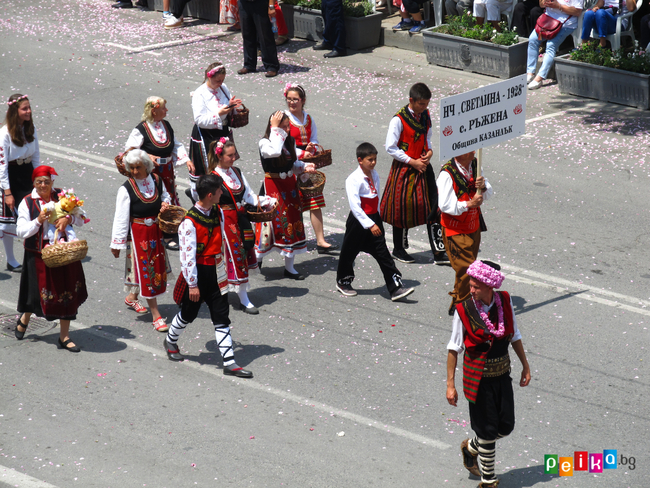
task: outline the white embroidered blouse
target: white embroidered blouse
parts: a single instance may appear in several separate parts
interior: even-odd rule
[[[34,169],[40,165],[40,153],[38,139],[36,129],[34,133],[34,140],[30,143],[26,143],[22,146],[16,146],[12,141],[6,125],[0,129],[0,189],[5,190],[10,189],[8,173],[8,163],[11,161],[30,158]]]
[[[152,123],[146,122],[156,142],[163,144],[167,143],[168,137],[164,124],[160,122]],[[174,136],[174,147],[172,154],[176,161],[176,165],[185,164],[189,159],[187,152],[183,144]],[[132,147],[140,148],[144,142],[144,137],[140,131],[134,127],[126,143],[125,150]]]

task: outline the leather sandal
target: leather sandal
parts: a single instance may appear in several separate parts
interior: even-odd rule
[[[460,446],[463,460],[463,464],[466,469],[472,474],[479,477],[481,476],[478,465],[478,456],[472,454],[469,450],[468,445],[470,440],[468,439],[463,440]]]

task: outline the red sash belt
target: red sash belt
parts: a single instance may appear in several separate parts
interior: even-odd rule
[[[375,198],[370,198],[360,197],[361,207],[364,212],[368,215],[372,215],[373,214],[378,213],[378,206],[379,200],[378,196],[373,197]]]

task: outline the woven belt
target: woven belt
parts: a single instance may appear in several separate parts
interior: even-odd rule
[[[501,356],[503,357],[487,359],[484,366],[483,373],[483,377],[497,377],[506,374],[510,372],[510,359],[508,354]]]
[[[292,174],[290,176],[289,173],[270,173],[266,172],[265,174],[265,178],[266,177],[274,179],[283,179],[292,177],[294,175],[293,172],[289,172]],[[285,176],[285,178],[282,178],[282,174],[286,175]]]
[[[18,165],[29,164],[32,162],[32,158],[30,157],[26,158],[19,158],[11,161],[10,160],[8,164],[11,165]]]
[[[149,226],[151,226],[158,223],[158,219],[156,218],[135,218],[131,220],[134,223]]]

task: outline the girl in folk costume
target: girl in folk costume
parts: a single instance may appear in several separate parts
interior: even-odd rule
[[[278,200],[275,216],[271,222],[265,222],[256,226],[256,253],[258,262],[273,249],[278,250],[285,260],[284,277],[302,281],[305,277],[294,269],[294,255],[306,252],[306,241],[302,216],[302,210],[295,175],[315,171],[315,165],[297,160],[295,141],[289,134],[290,121],[285,113],[278,111],[271,115],[264,137],[259,143],[262,166],[265,172],[265,178],[259,195],[268,195]]]
[[[254,235],[251,224],[246,215],[244,204],[267,206],[275,204],[275,199],[263,196],[259,197],[254,193],[240,169],[233,165],[236,158],[236,148],[234,142],[223,138],[212,144],[209,155],[211,171],[222,178],[222,194],[219,202],[219,206],[223,212],[224,219],[223,232],[224,251],[227,267],[229,291],[233,291],[237,293],[240,299],[240,308],[247,314],[258,314],[259,310],[251,303],[248,296],[249,282],[249,270],[257,270],[258,266],[254,249]]]
[[[0,236],[3,242],[7,260],[6,268],[10,271],[20,272],[21,265],[15,258],[13,248],[13,241],[16,234],[16,216],[21,200],[33,191],[32,178],[32,170],[40,165],[40,153],[37,135],[34,127],[30,102],[27,95],[12,94],[7,102],[8,107],[5,120],[5,124],[0,130],[0,184],[2,201],[0,207]]]
[[[306,102],[306,92],[301,86],[288,83],[285,88],[284,93],[288,108],[285,112],[289,118],[290,126],[290,135],[296,140],[297,158],[302,159],[303,155],[315,153],[318,142],[316,125],[310,115],[303,110]],[[327,254],[332,251],[338,249],[338,245],[331,245],[325,241],[323,229],[323,218],[321,208],[326,206],[323,195],[312,197],[307,197],[300,193],[303,210],[309,210],[311,222],[317,239],[317,254]]]
[[[145,152],[137,148],[125,154],[124,161],[125,167],[132,175],[118,190],[112,234],[111,249],[113,255],[118,258],[121,250],[126,249],[125,291],[130,292],[125,299],[125,304],[138,313],[146,313],[147,309],[138,302],[138,293],[146,298],[151,310],[154,329],[164,333],[168,328],[158,309],[156,297],[165,293],[168,275],[171,271],[162,241],[162,233],[157,223],[157,215],[169,206],[171,198],[159,176],[153,174],[154,164]]]
[[[430,114],[427,108],[431,97],[431,92],[425,84],[417,83],[411,87],[409,95],[409,104],[398,111],[390,122],[385,147],[393,161],[382,198],[380,208],[380,214],[383,221],[393,226],[394,258],[402,262],[409,263],[416,262],[404,249],[408,248],[407,229],[425,224],[437,215],[438,203],[438,194],[434,174],[429,161],[432,157],[431,140],[432,134]]]
[[[241,99],[235,98],[224,83],[226,75],[226,68],[220,63],[213,63],[206,69],[204,83],[192,93],[192,107],[195,124],[191,133],[190,156],[191,162],[188,166],[190,171],[190,179],[195,182],[200,175],[209,173],[208,151],[212,142],[224,137],[232,139],[231,131],[228,125],[228,115],[234,110],[242,105]]]
[[[49,225],[55,225],[62,234],[67,225],[73,224],[79,226],[83,225],[83,219],[73,215],[59,218],[54,224],[47,223],[51,212],[45,205],[50,202],[57,202],[60,189],[53,189],[53,179],[57,174],[53,167],[42,165],[35,168],[32,175],[33,191],[22,200],[18,209],[17,235],[25,240],[25,251],[21,277],[18,304],[18,311],[22,314],[18,319],[15,335],[18,340],[23,340],[32,314],[44,317],[49,321],[59,319],[60,329],[58,346],[71,352],[81,351],[71,340],[68,334],[71,320],[75,320],[78,308],[87,298],[87,293],[84,272],[80,261],[54,268],[47,267],[41,258],[41,250],[48,244],[47,233]]]
[[[142,122],[133,129],[126,143],[126,150],[137,148],[145,150],[154,163],[154,173],[161,177],[166,189],[170,196],[172,205],[180,206],[175,184],[175,165],[186,164],[190,170],[190,160],[184,147],[174,136],[174,132],[169,122],[165,120],[168,111],[165,98],[153,96],[146,100],[142,117]],[[175,235],[165,235],[164,243],[167,249],[178,250],[178,244],[173,239]]]

